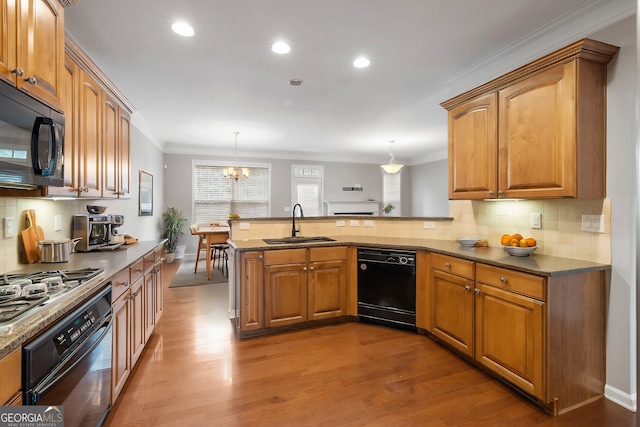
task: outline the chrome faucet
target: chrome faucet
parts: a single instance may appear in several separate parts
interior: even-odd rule
[[[295,221],[296,215],[295,216],[296,210],[296,208],[299,208],[300,214],[300,218],[304,218],[303,210],[301,205],[299,203],[295,204],[292,210],[292,232],[291,237],[296,237],[296,233],[300,231],[300,228],[296,229],[296,219]]]

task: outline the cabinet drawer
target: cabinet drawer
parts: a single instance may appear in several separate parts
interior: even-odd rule
[[[163,249],[161,245],[160,247],[158,247],[154,250],[155,262],[156,263],[158,263],[162,261],[162,253]]]
[[[144,273],[144,260],[142,259],[134,263],[130,268],[130,272],[131,276],[130,279],[131,283],[133,283],[137,281]]]
[[[143,261],[144,265],[144,272],[147,273],[153,270],[153,267],[155,263],[155,255],[153,251],[145,256],[144,257]]]
[[[474,278],[474,263],[475,262],[441,254],[433,253],[431,255],[431,267],[467,278],[472,279]]]
[[[294,249],[272,250],[264,252],[264,264],[267,265],[282,264],[297,263],[306,262],[307,258],[307,250],[303,248],[299,249]]]
[[[309,261],[317,261],[340,260],[346,260],[347,256],[347,247],[341,246],[337,247],[325,247],[309,248]]]
[[[112,302],[115,302],[123,293],[129,289],[130,285],[130,272],[128,268],[123,270],[120,274],[113,279],[111,283],[112,289]]]
[[[476,281],[500,288],[508,290],[537,299],[542,301],[546,301],[546,281],[544,277],[537,276],[497,267],[485,265],[478,263],[476,267]]]

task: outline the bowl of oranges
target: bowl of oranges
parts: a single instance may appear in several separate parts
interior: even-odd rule
[[[512,235],[503,234],[501,238],[501,243],[509,255],[523,257],[528,256],[532,253],[537,249],[537,243],[535,239],[531,237],[525,239],[520,233],[516,233]]]

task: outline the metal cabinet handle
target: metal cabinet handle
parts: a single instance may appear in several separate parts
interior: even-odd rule
[[[263,255],[262,254],[258,256],[258,259],[263,259]]]
[[[494,191],[491,190],[487,193],[491,196],[495,195],[494,194]]]
[[[501,277],[500,280],[502,283],[507,283],[507,278],[505,277]]]
[[[470,289],[471,291],[471,287],[468,285],[466,285],[465,288],[465,290],[469,291]]]
[[[498,193],[498,195],[503,195],[504,194],[502,190],[499,190]]]
[[[307,267],[305,267],[307,266],[303,267],[303,271],[307,271]]]
[[[33,76],[31,76],[27,78],[26,77],[25,81],[30,84],[32,85],[36,85],[37,83],[37,79]]]
[[[478,294],[480,293],[480,289],[479,288],[475,288],[474,291],[477,295]]]
[[[11,69],[11,74],[12,73],[19,77],[23,77],[24,75],[24,70],[22,68],[18,67],[12,70]]]
[[[312,266],[308,269],[313,270],[314,270],[314,267]]]
[[[445,265],[445,267],[450,268],[451,266],[452,265],[448,262],[446,262]]]

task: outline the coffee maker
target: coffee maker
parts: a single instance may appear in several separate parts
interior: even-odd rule
[[[120,246],[124,243],[124,239],[119,237],[116,239],[113,238],[119,234],[117,228],[124,224],[124,215],[94,214],[74,214],[72,224],[72,238],[81,238],[76,245],[76,251],[81,252],[86,252],[96,250],[103,250],[114,249]]]

